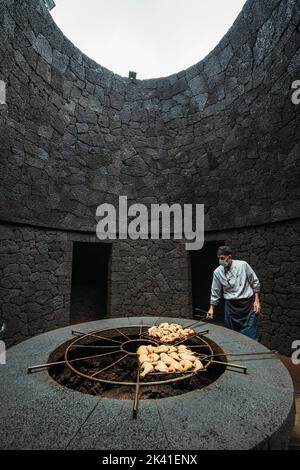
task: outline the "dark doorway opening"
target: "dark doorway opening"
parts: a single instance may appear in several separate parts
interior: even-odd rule
[[[72,324],[106,318],[108,310],[108,299],[110,262],[111,244],[82,242],[73,242],[73,249],[72,283],[71,292],[70,324]]]
[[[219,247],[225,243],[221,241],[213,241],[211,242],[206,242],[202,250],[190,252],[191,262],[192,290],[192,294],[193,310],[194,316],[203,316],[205,313],[196,311],[196,308],[199,308],[206,312],[209,310],[210,301],[211,285],[214,271],[219,265],[219,263],[216,255]],[[216,311],[215,321],[219,322],[223,322],[223,301],[221,301]]]

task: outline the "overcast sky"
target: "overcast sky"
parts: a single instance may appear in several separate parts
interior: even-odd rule
[[[123,76],[128,76],[128,70],[137,71],[137,78],[155,78],[170,75],[178,72],[196,63],[208,54],[218,43],[231,26],[247,0],[55,0],[56,6],[51,13],[57,24],[68,38],[87,55],[103,66]]]

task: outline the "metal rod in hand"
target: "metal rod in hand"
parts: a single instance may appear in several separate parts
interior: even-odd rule
[[[202,323],[202,319],[199,320],[189,325],[184,325],[184,329],[189,329],[187,328],[195,327],[195,325],[200,324]],[[206,317],[203,317],[203,319],[206,319]]]
[[[185,342],[186,341],[193,339],[195,337],[207,334],[209,333],[209,330],[206,330],[196,333],[195,334],[184,339],[179,342],[177,342],[173,345],[176,346],[177,346]]]
[[[205,360],[213,357],[236,356],[240,357],[247,356],[267,355],[271,355],[278,354],[278,351],[271,351],[267,352],[261,352],[241,353],[226,353],[222,354],[220,353],[216,353],[212,355],[207,355],[197,354],[200,358]]]
[[[244,374],[248,373],[247,372],[247,367],[231,363],[224,362],[222,361],[218,361],[212,360],[212,363],[217,364],[223,365],[227,367],[232,367],[238,369],[243,370]]]
[[[208,313],[208,312],[200,308],[195,308],[195,311],[198,311],[205,314],[207,317]]]

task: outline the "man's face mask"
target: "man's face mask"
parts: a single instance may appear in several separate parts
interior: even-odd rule
[[[229,263],[227,261],[223,260],[219,260],[219,264],[225,268],[228,268],[229,267]]]
[[[228,260],[224,259],[219,259],[219,264],[225,268],[229,268],[230,266],[229,260],[227,259]]]

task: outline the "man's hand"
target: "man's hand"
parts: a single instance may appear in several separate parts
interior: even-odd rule
[[[215,307],[211,306],[207,314],[207,319],[209,320],[213,320],[214,316],[214,308]]]
[[[254,303],[254,306],[253,306],[255,314],[258,316],[261,314],[261,304],[259,300],[257,298]]]

